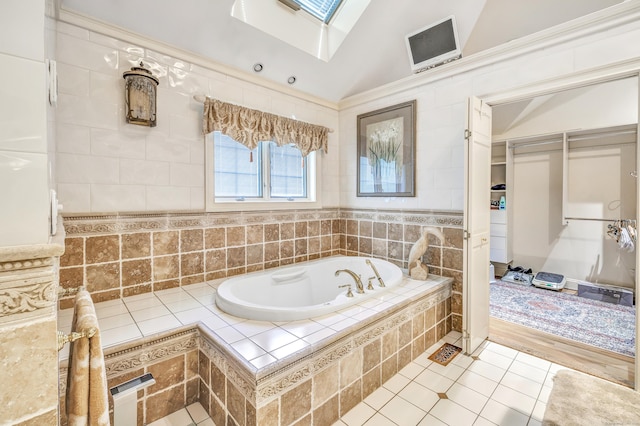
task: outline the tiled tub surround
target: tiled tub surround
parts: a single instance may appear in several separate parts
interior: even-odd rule
[[[451,330],[451,278],[432,276],[427,282],[404,279],[402,284],[389,290],[389,297],[370,299],[342,311],[308,320],[276,323],[246,320],[226,314],[214,306],[215,289],[222,279],[98,303],[96,309],[100,323],[110,387],[147,372],[153,373],[158,384],[138,393],[138,425],[152,422],[196,401],[203,405],[217,425],[258,425],[331,424]],[[70,326],[72,309],[59,310],[59,327],[66,331]],[[61,353],[60,394],[64,396],[67,352]]]
[[[430,246],[422,261],[430,266],[430,273],[453,278],[452,293],[452,328],[461,332],[462,294],[462,214],[458,212],[418,212],[336,209],[294,210],[282,212],[252,212],[168,214],[146,214],[114,216],[66,217],[64,223],[67,235],[65,255],[61,258],[60,284],[64,289],[85,285],[96,303],[240,274],[339,254],[369,256],[385,259],[405,269],[409,251],[419,236],[420,226],[438,226],[446,237],[444,243],[430,236]],[[71,307],[72,295],[60,299],[60,309]]]

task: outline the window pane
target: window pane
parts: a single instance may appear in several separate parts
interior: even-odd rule
[[[271,197],[276,198],[280,197],[291,198],[304,198],[307,196],[306,171],[306,158],[303,158],[299,149],[291,145],[278,147],[274,142],[269,142],[270,160]]]
[[[328,23],[332,17],[342,0],[294,0],[295,2],[312,15],[326,23]]]
[[[251,198],[262,197],[261,187],[260,156],[259,147],[251,151],[246,147],[231,138],[218,132],[214,132],[214,139],[215,179],[215,197]],[[250,160],[253,156],[253,162]]]

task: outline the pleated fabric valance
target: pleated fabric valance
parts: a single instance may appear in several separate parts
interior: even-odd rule
[[[301,152],[304,157],[313,151],[320,150],[327,151],[329,129],[325,127],[311,124],[265,112],[227,103],[211,98],[206,98],[204,104],[203,130],[205,134],[215,131],[219,131],[252,150],[262,141],[273,141],[279,146],[294,144]]]

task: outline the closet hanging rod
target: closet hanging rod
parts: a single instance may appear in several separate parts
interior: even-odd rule
[[[591,221],[610,222],[614,222],[623,220],[623,219],[614,219],[594,218],[590,218],[570,217],[565,217],[564,220],[572,220]],[[628,220],[629,219],[625,219],[624,220]]]
[[[624,130],[612,132],[606,132],[590,134],[586,134],[578,136],[568,136],[568,141],[579,141],[596,139],[616,136],[625,135],[636,134],[636,129],[631,129],[629,130]]]
[[[509,146],[510,149],[514,149],[526,147],[530,146],[543,145],[562,143],[564,141],[561,139],[555,139],[553,140],[547,140],[532,142],[527,142],[518,144],[514,144]]]
[[[617,143],[603,144],[593,145],[589,145],[572,147],[568,148],[572,151],[583,149],[595,148],[610,147],[617,147],[627,145],[636,145],[636,142],[621,142]]]
[[[195,95],[194,94],[193,99],[200,103],[204,103],[207,97],[204,95]],[[328,132],[331,133],[335,132],[334,131],[333,129],[329,128],[328,127]]]

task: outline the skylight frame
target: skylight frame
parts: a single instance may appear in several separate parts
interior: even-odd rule
[[[292,0],[297,4],[305,11],[326,24],[330,22],[343,0]]]

